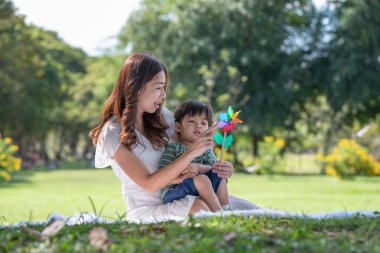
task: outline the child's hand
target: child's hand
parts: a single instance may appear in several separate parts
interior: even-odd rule
[[[200,135],[196,141],[191,145],[187,151],[187,152],[192,153],[193,153],[194,157],[194,158],[199,156],[203,154],[205,151],[213,148],[213,132],[217,126],[218,125],[214,123],[214,124],[207,129],[207,130],[200,134]]]
[[[170,182],[172,184],[179,184],[183,182],[183,180],[187,179],[188,178],[194,178],[198,174],[193,171],[188,171],[186,172],[181,174],[175,178],[175,179]]]
[[[199,168],[199,164],[195,163],[190,163],[187,168],[183,171],[182,172],[181,174],[184,174],[188,172],[192,172],[198,174]]]
[[[186,179],[189,178],[195,178],[193,177],[197,176],[198,173],[193,171],[189,171],[184,174],[182,174],[178,177],[180,181],[181,182]]]

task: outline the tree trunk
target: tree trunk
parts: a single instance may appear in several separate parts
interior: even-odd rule
[[[89,140],[88,143],[87,142],[84,148],[84,150],[82,154],[82,158],[87,159],[85,160],[90,160],[94,159],[95,149],[91,142]]]
[[[252,152],[253,157],[257,157],[258,155],[259,150],[258,145],[259,139],[260,141],[260,136],[259,136],[255,134],[253,134],[252,137],[252,150],[253,154]]]
[[[62,159],[62,149],[63,143],[62,138],[62,128],[59,126],[58,126],[55,134],[57,135],[55,136],[56,142],[56,153],[54,155],[54,160],[57,161],[61,161]]]
[[[70,153],[72,155],[70,156],[77,157],[77,147],[79,139],[79,136],[76,134],[72,136],[70,141],[69,142]]]

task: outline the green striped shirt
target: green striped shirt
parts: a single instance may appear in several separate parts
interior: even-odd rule
[[[173,162],[173,161],[187,150],[187,147],[179,143],[168,143],[160,159],[158,169],[160,169],[168,165]],[[216,163],[216,159],[215,155],[212,150],[208,150],[200,156],[195,158],[190,162],[193,163],[198,163],[200,164],[212,166]],[[163,188],[161,192],[161,196],[163,196],[166,191],[171,187],[174,185],[170,185],[168,186]]]

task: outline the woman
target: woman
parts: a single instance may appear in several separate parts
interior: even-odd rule
[[[116,175],[122,183],[122,191],[127,207],[127,220],[134,221],[176,219],[186,217],[200,211],[211,211],[203,200],[194,196],[187,196],[182,199],[164,205],[160,197],[160,189],[168,184],[185,170],[193,159],[212,147],[212,130],[202,136],[183,154],[174,162],[164,168],[157,170],[159,160],[166,144],[174,132],[174,118],[168,110],[162,107],[166,94],[169,78],[166,66],[153,57],[147,54],[134,54],[128,58],[122,67],[116,84],[112,93],[106,102],[101,123],[91,131],[90,137],[96,147],[95,166],[99,168],[111,166]],[[232,165],[227,162],[218,162],[213,168],[215,173],[224,178],[230,177],[232,172]],[[256,209],[254,205],[246,201],[236,198],[230,198],[231,207],[235,209]]]

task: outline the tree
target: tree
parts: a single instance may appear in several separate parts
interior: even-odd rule
[[[143,1],[141,9],[132,14],[120,35],[121,47],[128,45],[134,51],[143,51],[148,50],[164,59],[171,73],[173,89],[188,90],[187,96],[197,97],[208,89],[209,99],[217,112],[227,105],[216,102],[224,95],[231,95],[227,92],[231,81],[228,71],[228,66],[235,68],[247,81],[239,94],[236,94],[235,101],[245,101],[244,105],[237,109],[242,109],[244,118],[256,143],[260,136],[271,133],[279,128],[292,127],[297,116],[292,111],[293,104],[302,104],[312,91],[312,88],[307,88],[308,83],[311,48],[312,42],[310,25],[313,19],[315,11],[311,1],[227,1],[205,0],[189,1],[180,0],[176,1]],[[207,70],[213,70],[215,65],[221,70],[213,79],[212,91],[205,80],[202,71],[207,65]],[[228,55],[228,62],[224,62],[221,56],[225,51]]]
[[[62,101],[68,99],[68,89],[74,85],[73,73],[82,73],[86,70],[84,65],[85,55],[82,51],[66,44],[53,32],[46,31],[33,25],[25,24],[23,16],[17,15],[11,1],[1,0],[0,5],[0,49],[1,53],[0,60],[0,130],[9,136],[13,136],[15,141],[20,147],[20,151],[23,156],[31,149],[37,149],[44,154],[44,141],[49,130],[54,129],[56,119],[52,111],[62,105]]]
[[[335,112],[345,112],[344,120],[346,124],[351,125],[357,120],[362,123],[368,122],[375,118],[380,112],[380,34],[379,30],[380,24],[380,18],[378,14],[380,11],[380,2],[369,0],[335,0],[329,2],[329,8],[324,11],[328,13],[325,22],[329,30],[325,37],[330,38],[326,41],[329,45],[326,50],[316,62],[319,62],[318,67],[322,66],[323,80],[322,92],[327,95],[328,101]]]

